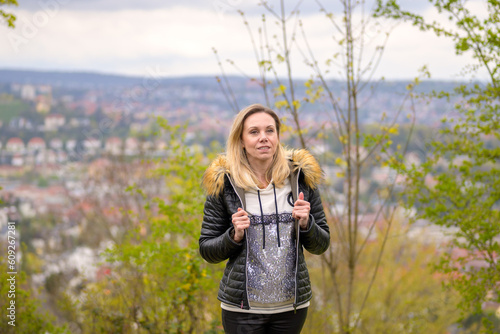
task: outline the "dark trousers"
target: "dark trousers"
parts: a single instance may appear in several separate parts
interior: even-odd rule
[[[222,322],[225,332],[229,334],[299,334],[301,331],[306,319],[307,313],[307,308],[297,309],[295,314],[294,311],[272,314],[255,314],[229,311],[222,309]]]

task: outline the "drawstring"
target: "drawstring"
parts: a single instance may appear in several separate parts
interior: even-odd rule
[[[279,228],[279,220],[278,209],[277,202],[276,191],[274,183],[273,182],[274,197],[275,201],[276,215],[277,233],[278,243],[278,247],[280,247],[280,243]]]
[[[258,196],[260,208],[261,214],[262,229],[263,235],[263,249],[265,249],[265,229],[264,218],[262,206],[260,195],[260,190],[256,190],[258,191]]]
[[[262,227],[263,243],[263,249],[265,249],[265,227],[263,210],[261,200],[260,194],[260,190],[258,189],[257,191],[258,195],[259,203],[261,214]],[[278,247],[281,247],[280,243],[279,228],[279,217],[277,201],[276,191],[274,183],[273,184],[274,195],[275,203],[276,215],[277,233],[278,243]]]

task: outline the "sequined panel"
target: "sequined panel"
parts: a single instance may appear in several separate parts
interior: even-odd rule
[[[278,303],[288,301],[294,298],[295,279],[294,274],[295,260],[294,231],[293,219],[291,213],[283,213],[278,215],[279,225],[280,247],[278,247],[278,234],[276,220],[277,214],[272,214],[264,215],[264,219],[263,223],[260,215],[250,215],[251,224],[247,231],[249,246],[247,276],[248,274],[248,291],[250,302],[254,302],[265,304]],[[265,230],[265,248],[263,248],[263,227]]]

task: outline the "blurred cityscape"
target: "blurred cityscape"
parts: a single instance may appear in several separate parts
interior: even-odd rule
[[[168,137],[162,135],[156,118],[161,117],[173,125],[187,124],[186,142],[194,152],[208,153],[213,145],[222,149],[235,112],[231,109],[218,81],[213,77],[158,78],[153,75],[142,78],[83,73],[61,73],[0,70],[0,182],[3,207],[0,211],[0,234],[6,235],[8,221],[16,221],[27,226],[19,229],[18,242],[26,243],[28,250],[38,255],[43,262],[43,268],[32,274],[32,282],[37,286],[47,286],[49,281],[62,276],[70,287],[80,286],[83,279],[98,280],[109,272],[110,268],[98,264],[100,253],[135,223],[117,207],[141,208],[141,199],[125,192],[127,187],[139,185],[149,193],[160,196],[166,192],[161,182],[146,178],[148,165],[140,162],[146,158],[168,158]],[[403,104],[408,82],[380,82],[373,92],[370,87],[365,94],[371,98],[370,103],[361,107],[362,122],[368,128],[380,122],[380,114],[396,117],[396,110],[403,110],[398,121],[402,134],[409,124],[407,113],[415,112],[418,129],[406,154],[408,164],[420,164],[425,150],[418,140],[440,127],[442,117],[453,115],[453,105],[437,99],[420,103],[416,111]],[[339,152],[340,147],[330,139],[312,138],[307,144],[319,159],[327,177],[337,210],[343,210],[343,182],[336,177],[343,170],[328,156]],[[456,249],[446,249],[450,231],[418,221],[411,226],[410,237],[425,243],[431,243],[447,251],[460,252]],[[402,181],[389,167],[375,166],[364,171],[359,185],[362,199],[380,184]],[[238,96],[239,108],[252,103],[263,103],[262,89],[254,80],[231,76],[232,95]],[[302,120],[304,127],[320,128],[330,121],[324,112],[325,106],[319,103],[308,106]],[[360,230],[368,236],[379,203],[366,200],[363,204]],[[452,89],[453,83],[431,81],[420,83],[417,93]],[[292,136],[285,136],[284,141],[292,147],[298,144]],[[411,212],[400,211],[401,218],[411,216]],[[426,181],[431,185],[434,181],[430,176]],[[479,268],[483,263],[473,263]]]

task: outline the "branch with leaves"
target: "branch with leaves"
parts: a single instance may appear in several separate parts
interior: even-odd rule
[[[2,17],[5,21],[6,22],[8,27],[13,28],[15,27],[16,16],[14,14],[6,12],[5,10],[1,9],[0,10],[0,17]],[[8,5],[18,6],[18,4],[17,0],[0,0],[0,6],[10,6]]]

